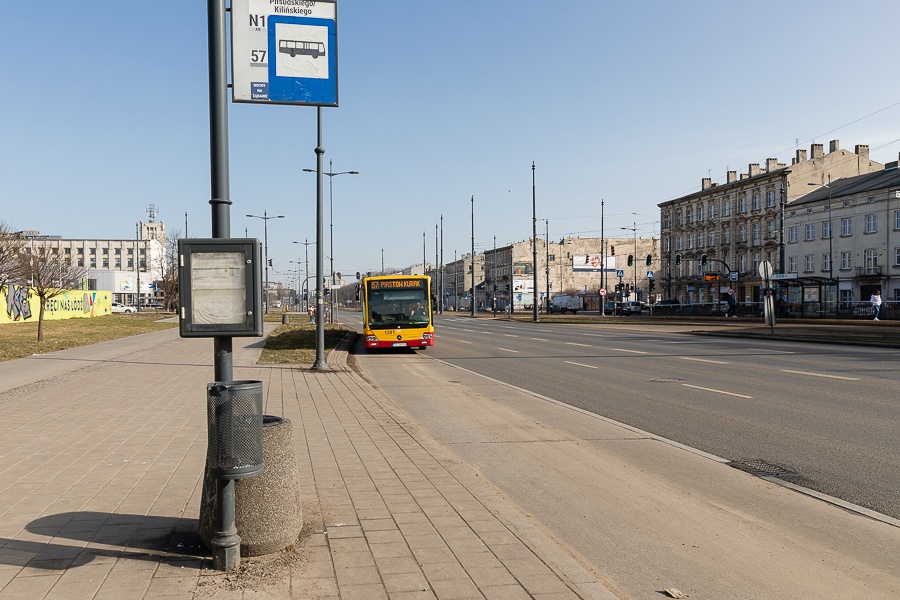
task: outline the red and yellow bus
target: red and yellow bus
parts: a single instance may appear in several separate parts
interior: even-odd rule
[[[365,277],[362,281],[361,297],[363,316],[363,334],[366,348],[389,348],[406,347],[423,349],[434,344],[434,331],[431,298],[431,278],[427,276],[388,275],[384,276]]]

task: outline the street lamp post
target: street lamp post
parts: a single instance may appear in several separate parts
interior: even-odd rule
[[[636,274],[637,264],[637,250],[636,233],[637,229],[636,227],[636,223],[633,223],[633,228],[621,227],[622,230],[632,230],[634,237],[634,246],[632,262],[633,268],[633,284],[635,291],[637,288],[637,278]]]
[[[829,274],[829,280],[830,284],[835,286],[835,301],[838,301],[839,292],[837,282],[835,282],[833,271],[833,231],[832,208],[832,195],[831,176],[829,172],[828,177],[828,183],[823,185],[829,190],[828,203],[828,228],[829,258],[828,262]],[[807,185],[817,185],[811,182]]]
[[[246,217],[253,218],[261,218],[264,222],[264,256],[265,278],[265,300],[264,313],[268,315],[269,309],[269,286],[268,273],[269,261],[267,251],[267,221],[271,219],[279,219],[284,218],[284,215],[268,216],[266,209],[263,216],[247,214]]]
[[[329,269],[332,282],[329,301],[330,305],[330,322],[334,323],[334,304],[333,299],[335,280],[334,276],[333,241],[333,189],[332,182],[334,176],[348,174],[355,175],[360,173],[357,171],[333,172],[332,160],[329,160],[329,171],[322,174],[329,177],[329,215],[330,257],[329,255],[330,265]],[[303,169],[304,172],[316,173],[315,169]]]
[[[294,241],[293,243],[297,244],[301,244],[305,246],[305,260],[306,264],[305,267],[306,271],[305,272],[307,276],[309,275],[308,254],[308,247],[310,244],[314,244],[317,242],[309,242],[307,237],[304,242]],[[306,301],[306,310],[308,311],[309,307],[308,302],[308,297],[305,297]]]
[[[537,303],[538,289],[538,276],[537,253],[537,229],[536,206],[535,168],[534,161],[532,165],[533,201],[533,231],[532,244],[533,266],[533,298],[532,302],[533,308],[533,322],[539,322],[539,315]]]

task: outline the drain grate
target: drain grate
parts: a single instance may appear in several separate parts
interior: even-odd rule
[[[749,460],[737,460],[727,463],[732,467],[759,477],[779,477],[791,475],[796,475],[796,473],[784,467],[759,459],[751,459]]]

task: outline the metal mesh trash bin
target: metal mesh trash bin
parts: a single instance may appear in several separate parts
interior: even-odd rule
[[[208,428],[208,442],[207,465],[211,475],[216,478],[230,480],[252,477],[261,473],[263,469],[262,418],[262,381],[222,381],[208,384],[207,406]]]

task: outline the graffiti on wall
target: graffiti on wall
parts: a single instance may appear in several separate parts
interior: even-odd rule
[[[111,292],[105,291],[66,290],[57,296],[47,299],[44,314],[44,320],[55,320],[101,316],[112,314]],[[0,288],[0,305],[6,308],[0,312],[0,324],[20,322],[36,321],[40,310],[40,299],[29,286],[10,285]]]
[[[28,300],[30,289],[25,286],[20,286],[10,285],[7,289],[6,308],[7,316],[13,321],[27,320],[31,318],[32,314]]]

